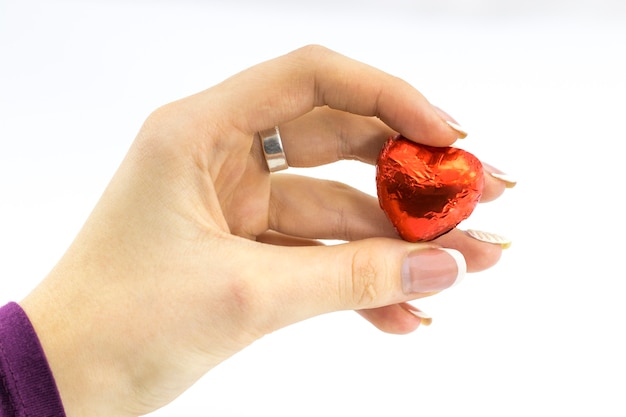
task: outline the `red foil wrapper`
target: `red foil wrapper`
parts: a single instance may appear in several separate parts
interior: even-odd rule
[[[482,164],[475,156],[464,150],[452,147],[434,147],[415,143],[401,136],[396,136],[388,139],[379,155],[376,178],[378,196],[380,205],[403,239],[411,242],[428,241],[447,233],[470,215],[479,201],[482,193],[484,181]]]

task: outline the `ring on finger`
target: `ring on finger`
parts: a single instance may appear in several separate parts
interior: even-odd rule
[[[286,169],[288,168],[286,157],[283,147],[278,126],[273,127],[273,128],[260,131],[258,133],[262,143],[262,148],[269,171],[274,172]]]

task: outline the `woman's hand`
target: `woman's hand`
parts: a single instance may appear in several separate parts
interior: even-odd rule
[[[211,368],[264,335],[285,326],[326,312],[354,309],[384,331],[403,333],[416,329],[420,322],[406,302],[448,288],[465,270],[465,263],[456,251],[438,249],[436,244],[461,251],[469,271],[481,270],[498,262],[501,247],[478,241],[456,229],[430,244],[410,244],[399,239],[374,198],[340,183],[284,174],[269,174],[256,132],[279,125],[289,166],[309,167],[349,158],[373,164],[385,139],[395,132],[422,143],[438,146],[451,145],[460,134],[421,94],[404,81],[315,45],[251,68],[203,92],[157,109],[148,119],[78,237],[48,277],[22,303],[38,333],[56,379],[68,416],[117,416],[145,414],[170,402]],[[504,191],[504,183],[488,176],[484,197],[492,200]],[[325,248],[316,239],[337,239],[351,242]]]

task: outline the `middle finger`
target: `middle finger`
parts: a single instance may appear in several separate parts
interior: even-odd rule
[[[352,114],[324,107],[319,107],[299,118],[280,126],[281,137],[289,166],[296,167],[312,167],[331,163],[341,160],[355,160],[374,165],[385,141],[391,136],[397,134],[379,119]],[[485,164],[485,184],[481,201],[485,202],[494,200],[504,192],[507,184],[491,175],[493,167]]]
[[[320,107],[294,120],[280,126],[281,137],[289,165],[295,167],[309,167],[327,164],[342,160],[357,160],[374,165],[385,140],[395,132],[377,118],[352,114],[324,107]]]

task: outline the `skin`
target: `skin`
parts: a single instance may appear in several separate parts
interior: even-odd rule
[[[432,294],[403,294],[400,280],[402,260],[411,252],[435,244],[462,251],[470,272],[488,268],[499,260],[502,248],[475,240],[456,229],[430,244],[412,244],[400,240],[373,197],[337,182],[268,172],[255,132],[278,124],[290,166],[310,167],[342,159],[355,159],[372,165],[385,139],[395,132],[428,145],[450,146],[459,135],[443,121],[449,117],[432,106],[419,92],[402,80],[318,46],[308,46],[242,72],[205,91],[159,108],[148,118],[79,235],[49,275],[21,303],[36,328],[54,374],[68,416],[134,416],[148,413],[172,401],[206,372],[262,336],[293,323],[332,311],[355,310],[384,332],[408,333],[421,324],[406,302]],[[502,182],[487,178],[484,200],[493,200],[505,190]],[[316,239],[340,239],[349,243],[325,247]]]

